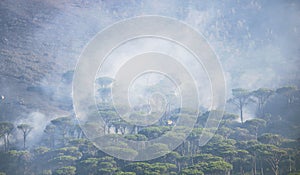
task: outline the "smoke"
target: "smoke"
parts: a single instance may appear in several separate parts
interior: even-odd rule
[[[273,88],[293,83],[296,84],[300,81],[296,76],[299,72],[299,46],[298,42],[300,38],[300,23],[298,19],[300,13],[298,1],[273,1],[270,4],[265,1],[255,0],[245,2],[232,0],[230,1],[213,2],[209,1],[191,1],[185,2],[177,0],[178,1],[144,1],[140,2],[134,1],[118,3],[113,1],[90,2],[78,7],[73,4],[62,7],[56,3],[48,3],[60,7],[61,13],[56,16],[52,22],[52,26],[61,26],[60,28],[50,31],[44,29],[36,32],[38,42],[54,42],[57,46],[57,38],[59,38],[58,43],[65,46],[65,49],[59,49],[54,54],[58,56],[56,61],[58,65],[64,65],[64,71],[74,68],[81,51],[91,38],[107,26],[123,19],[141,15],[161,15],[179,19],[201,32],[215,51],[219,58],[224,70],[228,87],[228,95],[233,87],[241,87],[251,89],[255,89],[259,87],[269,87]],[[53,36],[48,34],[54,32]],[[66,55],[64,59],[60,58]]]
[[[274,88],[291,84],[299,84],[299,78],[295,75],[299,75],[299,56],[300,22],[297,20],[300,15],[299,1],[282,1],[278,0],[271,3],[259,0],[245,1],[236,1],[234,0],[217,2],[207,1],[146,1],[141,2],[133,1],[122,2],[106,1],[86,4],[84,8],[72,6],[64,6],[54,20],[54,25],[64,25],[61,29],[53,31],[61,36],[59,43],[67,46],[65,50],[58,50],[56,63],[59,65],[68,65],[68,69],[74,68],[81,51],[91,38],[104,28],[118,21],[128,18],[143,15],[159,15],[166,16],[181,20],[192,27],[203,35],[216,53],[223,68],[224,73],[227,85],[227,93],[228,99],[231,95],[231,89],[239,87],[253,90],[261,87]],[[37,35],[42,37],[37,41],[56,41],[57,35],[44,35],[52,32],[43,29],[42,31],[37,31]],[[131,50],[147,48],[147,42],[143,44],[139,43],[138,48],[132,47],[126,47]],[[69,54],[63,59],[58,59],[67,52]],[[69,41],[72,41],[72,45],[68,45]],[[115,68],[112,63],[111,70]]]
[[[70,97],[71,86],[65,86],[61,84],[61,76],[64,72],[74,69],[81,53],[92,37],[108,26],[118,21],[128,18],[143,15],[160,15],[178,19],[192,27],[203,35],[216,53],[223,68],[227,84],[227,93],[229,98],[232,88],[240,87],[252,90],[261,87],[275,88],[281,86],[292,84],[299,85],[299,57],[300,23],[298,19],[300,15],[300,1],[290,1],[276,0],[271,2],[259,0],[243,1],[236,0],[212,1],[207,0],[201,1],[190,1],[174,0],[160,1],[156,0],[134,1],[89,1],[83,2],[61,1],[25,2],[16,0],[1,2],[2,6],[21,16],[27,11],[31,11],[33,23],[39,24],[38,28],[31,29],[28,24],[30,36],[34,40],[27,45],[32,51],[48,55],[47,59],[51,59],[55,64],[52,70],[45,69],[46,75],[41,82],[36,83],[42,85],[48,91],[54,92],[53,98],[54,103]],[[34,112],[28,115],[38,121],[45,116],[38,112]],[[24,101],[30,101],[31,96],[25,96]],[[5,90],[4,95],[16,92]],[[1,82],[8,82],[5,78],[1,77]]]
[[[27,124],[33,127],[27,138],[27,143],[26,141],[27,148],[29,145],[29,147],[33,145],[38,144],[41,140],[44,133],[44,130],[47,124],[51,123],[49,122],[54,118],[48,117],[44,114],[40,112],[36,111],[37,112],[33,112],[27,115],[27,117],[23,119],[19,119],[16,124],[17,127],[20,124]],[[23,137],[18,137],[19,140],[22,140],[22,138]],[[19,132],[21,133],[21,131],[17,131]],[[21,136],[21,134],[19,134],[19,136]]]
[[[204,7],[204,3],[195,4],[191,6],[187,20],[190,24],[198,29],[207,39],[216,52],[219,57],[225,73],[228,87],[229,95],[232,88],[239,87],[251,89],[255,89],[259,87],[267,87],[274,88],[289,84],[296,84],[300,82],[295,75],[299,72],[296,67],[299,67],[299,46],[298,42],[300,38],[299,31],[300,22],[297,19],[299,15],[299,3],[295,1],[273,1],[270,4],[265,1],[250,1],[246,2],[236,1],[227,1],[229,2],[219,4],[213,3]],[[289,13],[284,12],[289,11]]]

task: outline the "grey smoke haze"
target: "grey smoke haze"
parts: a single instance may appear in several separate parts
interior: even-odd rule
[[[224,71],[227,84],[227,93],[229,97],[231,88],[238,87],[253,89],[264,87],[275,88],[279,86],[294,84],[299,85],[300,27],[300,2],[296,0],[283,0],[265,1],[259,0],[241,1],[237,0],[219,1],[196,1],[172,0],[160,1],[156,0],[134,1],[72,1],[38,1],[6,0],[0,2],[1,8],[7,9],[19,19],[25,14],[30,14],[31,21],[23,28],[25,38],[33,39],[20,46],[25,48],[29,53],[34,52],[47,53],[47,57],[42,59],[48,59],[55,63],[52,67],[38,67],[39,71],[47,73],[33,83],[41,85],[48,91],[53,91],[54,102],[65,98],[71,93],[71,85],[61,85],[61,74],[75,68],[78,59],[86,44],[100,31],[118,21],[128,18],[143,15],[160,15],[175,18],[189,25],[201,33],[207,40],[218,56]],[[25,87],[18,89],[16,83],[9,83],[4,89],[5,94],[24,94]],[[9,44],[22,39],[4,33],[1,37],[1,41]],[[6,76],[7,72],[1,72],[1,82],[10,82]],[[26,74],[28,69],[20,65],[22,73]],[[12,67],[4,70],[14,72],[16,68]],[[26,95],[24,101],[29,101],[31,95]],[[9,59],[5,54],[1,54],[2,58]],[[29,60],[39,60],[40,58],[29,58]],[[39,10],[40,6],[47,10]],[[25,66],[29,61],[23,61]],[[31,26],[37,24],[36,29]],[[48,18],[44,19],[45,13]]]
[[[300,3],[297,1],[261,1],[257,0],[247,1],[237,1],[233,0],[216,2],[206,1],[132,1],[128,2],[102,1],[98,3],[90,2],[86,3],[83,8],[65,5],[61,8],[60,14],[56,15],[51,22],[53,26],[59,27],[54,29],[35,31],[37,38],[37,43],[54,41],[55,45],[58,38],[64,47],[59,49],[53,53],[58,56],[56,61],[62,65],[68,65],[64,68],[70,69],[74,68],[78,57],[84,46],[97,32],[114,23],[120,20],[141,15],[163,15],[178,19],[190,25],[204,35],[218,56],[223,67],[226,77],[229,92],[232,87],[240,87],[254,89],[260,87],[269,87],[273,88],[283,85],[299,83],[298,75],[299,73],[299,60],[300,22],[297,20],[300,15]],[[70,58],[62,58],[58,55],[64,55],[66,51],[74,55]],[[62,3],[51,3],[60,8]]]
[[[171,56],[175,60],[184,66],[185,68],[193,78],[198,88],[199,98],[201,105],[207,107],[205,108],[210,108],[211,100],[211,90],[210,81],[206,72],[202,64],[198,63],[196,58],[190,53],[182,47],[175,43],[159,38],[153,38],[149,37],[147,38],[143,38],[131,40],[122,45],[114,50],[106,59],[101,66],[101,71],[99,68],[97,76],[106,76],[114,78],[117,73],[122,66],[132,58],[138,55],[145,53],[152,52],[159,53]],[[170,75],[173,78],[180,80],[181,84],[189,84],[186,86],[192,86],[193,82],[187,82],[187,80],[183,80],[178,77],[173,77]],[[146,84],[152,83],[148,81],[144,81],[144,86],[148,86]],[[163,59],[162,61],[155,63],[158,65],[162,64]],[[180,87],[183,88],[190,88],[188,87]]]
[[[17,127],[20,124],[24,124],[22,123],[28,124],[33,127],[33,128],[28,136],[27,140],[28,140],[27,144],[31,144],[26,146],[30,146],[33,145],[39,142],[44,133],[44,130],[46,126],[54,116],[52,117],[45,116],[43,113],[36,111],[38,112],[33,112],[29,114],[25,117],[24,118],[19,120],[15,123]],[[19,134],[19,140],[22,140],[21,134]],[[16,132],[20,132],[22,131],[18,131]]]

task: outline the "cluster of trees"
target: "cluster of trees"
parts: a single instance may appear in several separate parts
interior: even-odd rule
[[[9,138],[12,133],[14,130],[14,124],[9,122],[1,122],[0,125],[0,139],[2,136],[4,144],[4,149],[5,151],[9,150],[10,142],[9,143]],[[22,132],[23,142],[23,147],[25,150],[26,146],[26,139],[29,133],[31,132],[32,128],[30,125],[26,124],[20,124],[16,127]]]
[[[243,114],[243,110],[245,106],[252,102],[257,104],[256,116],[259,117],[264,117],[265,115],[264,106],[270,97],[276,93],[279,94],[287,95],[288,96],[294,93],[298,89],[295,87],[284,87],[280,88],[275,91],[271,89],[264,88],[260,88],[256,90],[252,91],[248,91],[247,89],[238,88],[236,89],[232,89],[232,96],[234,96],[227,101],[233,104],[239,109],[240,113],[240,118],[242,124],[244,121]]]
[[[167,174],[194,175],[218,175],[222,174],[243,175],[295,175],[300,174],[300,147],[299,130],[300,126],[299,111],[300,97],[298,89],[293,87],[284,87],[276,90],[260,89],[250,92],[243,89],[233,89],[233,97],[229,101],[237,106],[242,112],[238,115],[225,113],[217,131],[209,142],[203,146],[199,146],[199,136],[205,132],[212,134],[209,130],[202,130],[211,111],[204,112],[199,116],[194,128],[185,141],[174,150],[163,156],[150,161],[134,162],[121,160],[110,156],[95,147],[85,136],[74,117],[62,117],[54,119],[45,127],[42,141],[28,148],[28,137],[33,131],[31,126],[27,124],[14,125],[13,123],[5,122],[0,122],[0,136],[3,140],[0,153],[0,174],[15,175],[27,174],[58,175],[94,175],[98,174],[105,175],[151,175]],[[117,134],[130,140],[143,141],[150,140],[158,137],[170,130],[172,126],[165,122],[160,122],[150,127],[142,127],[126,125],[124,121],[119,120],[108,106],[105,111],[100,111],[106,122],[105,127],[106,134]],[[238,118],[242,119],[243,108],[250,102],[257,102],[256,118],[239,122]],[[172,120],[172,124],[176,123],[176,110],[164,117],[168,120]],[[159,144],[154,149],[166,150],[169,145]],[[18,133],[23,140],[11,142]]]

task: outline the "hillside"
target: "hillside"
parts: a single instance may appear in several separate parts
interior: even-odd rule
[[[62,52],[61,49],[66,49],[66,45],[60,41],[63,29],[55,28],[58,24],[53,20],[57,14],[61,13],[61,9],[54,4],[56,3],[51,4],[46,1],[35,2],[33,1],[1,1],[0,5],[0,84],[1,82],[0,92],[5,98],[1,103],[0,108],[1,120],[13,120],[14,118],[28,115],[28,113],[37,111],[48,114],[62,114],[66,112],[60,108],[64,105],[57,95],[59,86],[65,86],[60,83],[62,73],[68,70],[69,65],[63,64],[59,61],[63,59],[68,60],[76,55],[71,50]],[[70,95],[70,85],[67,85],[67,91]],[[49,41],[46,37],[50,37]],[[76,59],[74,59],[73,66]]]

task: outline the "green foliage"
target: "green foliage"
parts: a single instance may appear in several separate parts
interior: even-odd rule
[[[71,117],[62,117],[54,119],[46,126],[43,140],[26,151],[20,148],[21,140],[15,138],[18,132],[14,132],[15,126],[10,122],[0,122],[0,135],[3,145],[0,154],[0,173],[12,175],[27,174],[59,175],[63,174],[92,175],[110,175],[114,174],[121,175],[158,175],[162,174],[171,175],[180,174],[184,175],[197,174],[201,175],[208,174],[254,174],[280,174],[297,175],[300,167],[299,134],[297,134],[300,127],[299,122],[299,89],[283,87],[278,89],[276,93],[266,89],[259,89],[250,93],[257,103],[260,99],[261,110],[265,113],[247,121],[242,124],[236,121],[238,115],[225,113],[216,133],[212,132],[214,128],[203,128],[208,117],[212,111],[208,111],[199,116],[195,126],[187,137],[176,133],[183,131],[190,131],[188,127],[177,126],[174,132],[168,132],[173,126],[161,126],[155,125],[148,127],[133,126],[118,118],[116,113],[110,105],[100,104],[106,107],[100,112],[105,122],[105,126],[100,126],[96,123],[87,123],[88,127],[92,129],[106,128],[106,135],[110,129],[111,140],[107,139],[103,144],[108,144],[104,149],[120,154],[127,155],[127,159],[140,158],[147,158],[150,153],[155,156],[164,155],[153,160],[138,162],[125,161],[109,156],[94,146],[92,142],[85,138],[84,134]],[[115,146],[111,145],[120,138],[136,141],[147,141],[164,135],[174,142],[181,139],[186,138],[174,151],[169,150],[169,143],[147,145],[149,149],[140,151],[129,149],[127,143],[123,142]],[[199,146],[199,138],[204,135],[213,136],[211,140],[203,146]],[[16,127],[27,136],[32,128],[25,124],[21,124]],[[234,92],[234,98],[249,92],[237,88]],[[186,113],[194,113],[184,108],[184,120],[191,116]],[[116,128],[123,132],[117,134],[112,131]],[[82,136],[75,135],[76,129]],[[174,113],[175,118],[181,116]]]
[[[248,105],[248,103],[254,101],[251,98],[251,94],[248,90],[240,88],[235,88],[237,89],[232,89],[232,95],[233,97],[227,101],[235,105],[240,111],[240,115],[241,123],[245,122],[244,121],[243,116],[243,110],[246,105]]]
[[[277,146],[281,146],[280,145],[282,141],[282,137],[276,134],[269,133],[265,133],[261,135],[258,139],[258,141],[262,142],[260,143],[268,144],[272,144]]]
[[[147,148],[147,150],[140,151],[138,157],[141,159],[147,159],[149,158],[148,155],[153,155],[153,157],[160,157],[158,156],[166,154],[170,151],[167,145],[165,144],[159,143],[155,143],[151,145]]]
[[[54,172],[54,175],[75,175],[76,173],[76,167],[72,166],[65,166],[63,167],[62,167],[58,169]]]
[[[79,152],[79,148],[77,147],[62,147],[64,148],[60,148],[55,150],[56,154],[61,155],[67,155],[75,157],[78,159],[83,155],[81,154],[83,153]]]
[[[136,173],[134,172],[118,172],[114,175],[136,175]]]
[[[16,175],[24,173],[31,173],[27,169],[29,166],[30,162],[32,159],[30,152],[26,151],[11,150],[7,152],[0,152],[0,158],[1,156],[0,163],[0,171],[2,171],[6,173],[7,174],[12,175],[16,174]],[[27,170],[24,172],[25,168]]]
[[[116,153],[117,155],[121,155],[125,157],[129,160],[137,156],[138,154],[138,152],[136,150],[128,148],[124,148],[115,146],[112,146],[108,147],[103,148],[107,151]]]
[[[132,135],[133,134],[129,135],[126,135],[125,138],[129,140],[140,141],[146,141],[147,139],[147,137],[145,135],[141,134],[136,134]]]
[[[195,173],[206,174],[220,174],[226,172],[227,172],[233,168],[232,165],[223,160],[219,160],[213,161],[212,160],[210,161],[202,162],[202,161],[181,171],[181,174]]]
[[[258,117],[264,116],[264,112],[263,108],[265,104],[270,97],[270,96],[274,94],[274,91],[271,89],[264,88],[260,88],[252,92],[251,93],[252,96],[255,97],[257,105],[257,109],[256,114]]]
[[[191,168],[187,168],[183,170],[178,174],[183,175],[203,175],[205,174],[201,171],[196,169]]]
[[[170,130],[170,127],[161,127],[156,126],[152,127],[149,127],[145,128],[140,131],[139,130],[139,134],[142,134],[146,136],[149,140],[154,139],[160,136],[166,132],[166,131]]]
[[[50,170],[43,170],[41,174],[44,175],[52,175],[52,171]]]
[[[59,156],[54,158],[50,160],[49,159],[49,163],[54,163],[52,164],[57,165],[72,164],[76,159],[77,161],[77,158],[72,156]]]
[[[203,147],[203,151],[204,153],[208,153],[216,155],[227,159],[231,159],[236,153],[235,146],[234,147],[235,141],[229,140],[224,140],[224,138],[220,137],[219,138],[215,136],[209,143],[204,146]]]
[[[12,123],[8,122],[1,122],[0,125],[0,138],[2,137],[4,140],[4,150],[6,151],[8,150],[10,145],[9,144],[9,137],[12,132],[14,129],[14,125]]]
[[[81,160],[77,165],[77,173],[80,174],[84,175],[85,174],[97,174],[98,170],[98,166],[99,158],[87,158],[89,159]]]
[[[34,152],[35,155],[42,155],[48,152],[49,150],[50,152],[50,149],[46,147],[42,146],[40,147],[35,148],[33,152]]]
[[[278,88],[276,91],[276,93],[281,94],[287,94],[292,93],[292,92],[297,90],[297,87],[295,86],[286,86],[284,87]]]
[[[176,165],[167,163],[157,163],[151,164],[143,162],[137,162],[135,163],[131,163],[124,167],[123,171],[133,172],[137,174],[135,175],[140,175],[149,174],[147,175],[154,174],[165,174],[167,175],[173,173],[171,172],[176,172]]]
[[[294,173],[290,173],[287,175],[300,175],[300,172],[292,172]]]

